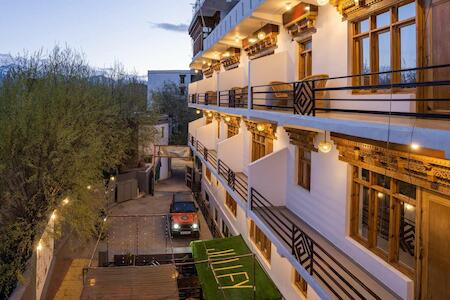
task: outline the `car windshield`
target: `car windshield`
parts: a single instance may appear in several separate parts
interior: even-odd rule
[[[193,202],[175,202],[173,205],[173,212],[196,212],[196,208]]]

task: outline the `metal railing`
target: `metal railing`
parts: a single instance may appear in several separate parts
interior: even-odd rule
[[[237,108],[247,108],[248,106],[248,90],[246,89],[233,89],[229,90],[221,91],[219,93],[219,97],[218,106]]]
[[[276,83],[251,87],[251,109],[261,110],[280,110],[302,115],[314,116],[318,113],[351,113],[423,118],[450,119],[450,64],[386,71],[328,78],[320,77],[316,79],[286,83]],[[220,91],[218,105],[228,107],[247,107],[247,96],[244,92],[239,96],[235,90]],[[243,99],[242,106],[237,105],[239,98]]]
[[[300,227],[281,211],[277,211],[275,206],[255,189],[251,187],[250,196],[250,204],[251,210],[258,214],[260,217],[286,245],[291,251],[292,254],[299,262],[315,279],[335,296],[340,299],[382,299],[377,293],[371,289],[348,269],[344,264],[334,257],[300,228]]]
[[[248,191],[248,183],[245,176],[240,176],[229,167],[226,163],[219,159],[218,160],[215,152],[208,150],[204,145],[189,134],[188,136],[190,145],[196,149],[197,153],[201,155],[205,161],[209,162],[217,171],[218,174],[226,181],[228,186],[234,191],[245,201],[247,201]]]

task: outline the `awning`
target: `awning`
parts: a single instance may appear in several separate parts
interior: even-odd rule
[[[241,235],[234,237],[204,241],[196,241],[192,242],[192,249],[197,271],[202,287],[206,299],[244,299],[261,299],[270,300],[281,299],[281,295],[277,288],[270,278],[265,272],[254,255],[247,246]]]

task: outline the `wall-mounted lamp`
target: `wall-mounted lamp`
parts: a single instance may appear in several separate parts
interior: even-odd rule
[[[225,122],[230,122],[231,118],[228,116],[227,116],[224,118]]]
[[[261,123],[258,123],[256,127],[257,130],[261,132],[265,130],[265,125]]]
[[[329,153],[331,151],[332,147],[332,146],[331,142],[327,141],[327,132],[325,132],[325,139],[319,143],[318,148],[320,152],[325,153]]]
[[[412,150],[416,150],[420,149],[420,145],[416,143],[412,143],[410,146]]]
[[[264,40],[266,36],[266,33],[262,31],[260,31],[257,35],[258,39],[260,40]]]
[[[320,6],[323,6],[329,3],[329,0],[317,0],[317,4]]]

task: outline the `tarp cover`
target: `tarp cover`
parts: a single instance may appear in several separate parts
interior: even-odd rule
[[[158,145],[156,149],[157,151],[157,156],[165,157],[182,158],[189,158],[191,157],[190,148],[186,146],[180,146],[162,145]]]
[[[259,264],[255,256],[251,255],[243,257],[238,257],[243,255],[252,253],[241,236],[234,236],[234,237],[204,241],[196,241],[192,242],[192,250],[195,261],[201,261],[210,259],[210,263],[197,263],[196,268],[206,299],[210,300],[215,299],[262,299],[266,300],[281,299],[281,295],[275,285]],[[256,288],[254,293],[254,282],[256,282]]]

